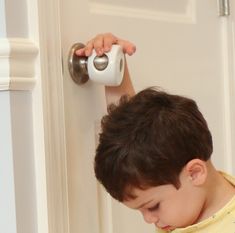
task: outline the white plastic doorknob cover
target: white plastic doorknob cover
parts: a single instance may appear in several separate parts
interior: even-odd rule
[[[98,57],[94,49],[92,54],[88,59],[87,66],[89,78],[93,81],[108,86],[119,86],[121,83],[123,78],[124,72],[124,67],[125,63],[124,56],[122,49],[120,45],[113,45],[111,51],[106,53],[102,56]]]

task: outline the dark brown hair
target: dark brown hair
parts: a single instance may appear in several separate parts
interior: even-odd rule
[[[212,138],[206,122],[198,108],[195,102],[191,99],[176,95],[172,95],[154,88],[148,88],[131,97],[126,96],[122,96],[118,105],[110,105],[107,115],[102,118],[102,132],[99,139],[99,144],[97,148],[94,167],[96,176],[110,194],[117,200],[122,201],[132,197],[131,192],[131,188],[135,187],[142,188],[167,184],[172,184],[179,188],[179,174],[184,166],[192,159],[197,158],[205,161],[209,159],[213,149],[212,142]]]

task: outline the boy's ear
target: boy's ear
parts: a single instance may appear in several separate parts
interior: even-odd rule
[[[205,161],[198,159],[193,159],[186,164],[185,169],[186,174],[192,183],[194,185],[199,186],[204,184],[206,180],[208,172],[207,165],[206,161]]]

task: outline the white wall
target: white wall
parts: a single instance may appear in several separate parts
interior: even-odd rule
[[[25,89],[17,92],[17,86],[13,88],[5,86],[7,78],[8,80],[19,78],[17,84],[25,80],[30,80],[30,75],[34,72],[21,72],[22,66],[31,70],[31,66],[35,63],[29,59],[34,59],[33,55],[25,60],[25,56],[28,50],[22,51],[28,47],[27,38],[30,42],[29,33],[29,20],[27,6],[27,0],[0,0],[0,64],[5,66],[0,73],[0,159],[0,228],[2,233],[37,233],[37,203],[36,188],[35,165],[33,116],[32,91]],[[22,42],[22,38],[27,40]],[[38,9],[34,8],[35,12]]]
[[[17,233],[37,233],[37,218],[36,195],[35,173],[34,160],[33,135],[32,102],[31,91],[11,91],[10,94],[11,118],[12,149],[14,172],[15,197],[17,230]]]
[[[13,163],[12,148],[11,121],[10,104],[10,96],[8,91],[0,92],[0,107],[1,111],[0,118],[0,185],[0,207],[1,205],[0,212],[0,225],[1,229],[4,229],[4,232],[9,232],[11,233],[16,232],[16,224],[15,201],[14,173]],[[0,0],[0,38],[5,38],[6,36],[5,6],[5,0]],[[8,68],[6,72],[9,73]]]
[[[33,143],[32,120],[32,112],[31,93],[26,91],[22,92],[18,91],[0,91],[0,106],[1,110],[0,121],[0,197],[0,226],[4,233],[37,233],[36,196],[34,162]]]
[[[5,2],[4,0],[0,0],[0,38],[3,37],[7,36],[6,35],[5,15]]]
[[[6,24],[6,31],[7,37],[13,38],[11,37],[26,38],[28,35],[28,18],[27,5],[27,1],[25,0],[5,0],[5,12],[6,20],[5,18]]]
[[[1,205],[0,212],[0,223],[1,231],[12,233],[16,232],[16,224],[15,201],[15,197],[14,174],[13,160],[12,141],[11,128],[10,99],[9,92],[0,92],[0,107],[1,111],[0,120],[0,185],[0,207]]]

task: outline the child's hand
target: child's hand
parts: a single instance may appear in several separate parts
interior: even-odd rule
[[[99,34],[95,37],[89,41],[87,43],[85,47],[76,51],[76,54],[79,56],[90,56],[92,53],[92,51],[94,48],[98,56],[102,56],[104,52],[109,52],[113,44],[117,44],[121,46],[123,48],[123,52],[129,54],[127,55],[132,55],[136,50],[136,48],[134,44],[128,41],[118,38],[112,34],[110,33],[106,33],[102,34]]]

